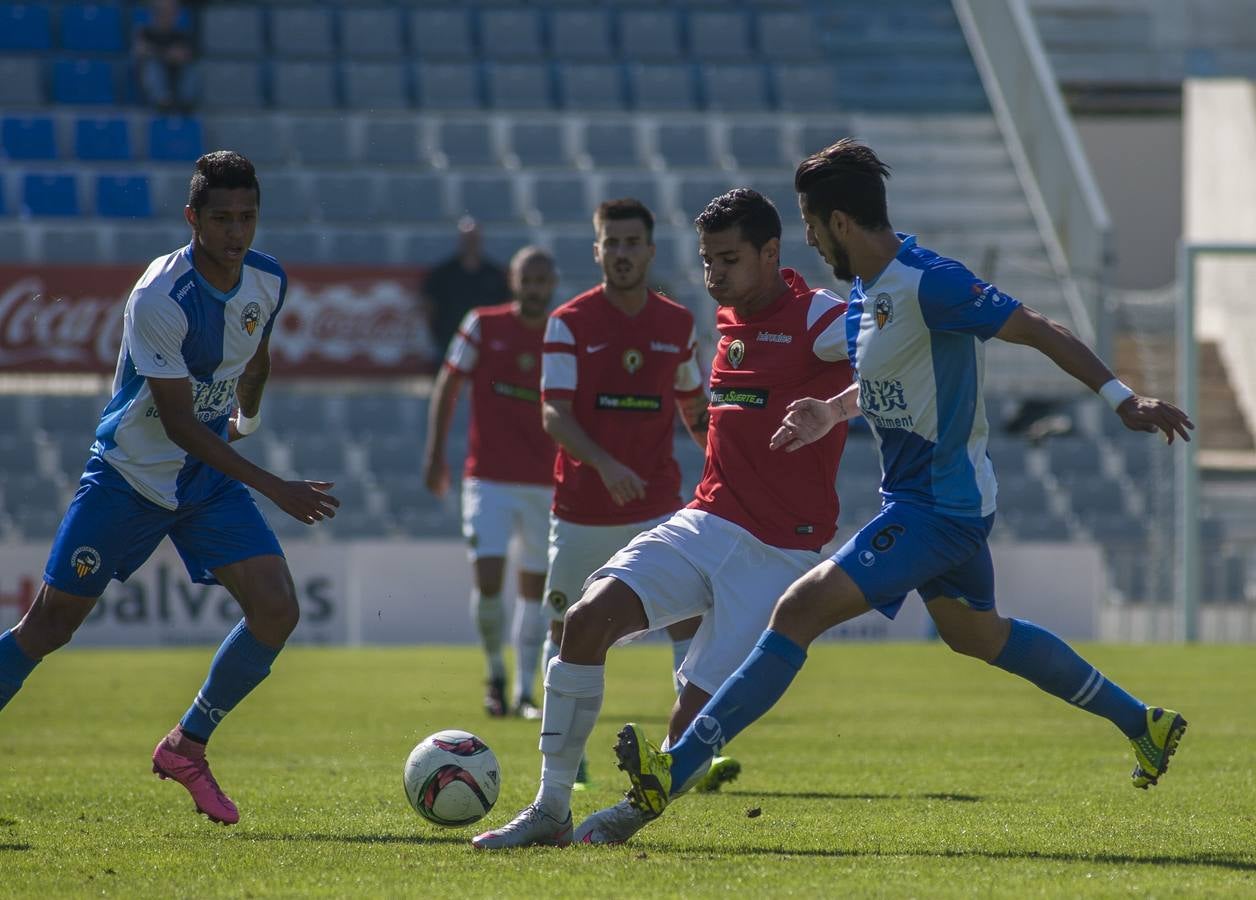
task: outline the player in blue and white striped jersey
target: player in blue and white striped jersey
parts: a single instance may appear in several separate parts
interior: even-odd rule
[[[153,751],[153,772],[184,784],[201,812],[226,825],[239,821],[236,807],[217,785],[205,759],[205,745],[222,718],[265,678],[300,616],[293,582],[278,542],[246,487],[252,487],[306,525],[333,516],[338,501],[326,492],[330,483],[283,480],[251,463],[229,446],[258,427],[262,394],[270,369],[269,342],[288,279],[275,259],[251,250],[260,206],[260,189],[252,164],[239,154],[219,150],[197,160],[184,215],[194,234],[188,246],[153,261],[137,283],[125,307],[123,334],[111,399],[101,417],[80,486],[54,540],[42,586],[29,612],[15,628],[0,635],[0,709],[10,700],[42,657],[68,643],[111,579],[125,580],[146,560],[164,537],[170,536],[194,582],[225,585],[245,614],[217,651],[206,680],[184,717]]]

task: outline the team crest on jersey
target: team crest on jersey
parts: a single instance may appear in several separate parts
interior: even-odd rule
[[[627,372],[632,374],[641,369],[644,359],[642,352],[634,348],[629,348],[623,354],[622,359],[622,363]]]
[[[247,304],[244,308],[241,314],[241,325],[248,335],[252,336],[260,321],[261,313],[260,305],[254,301]]]
[[[745,351],[745,345],[742,340],[736,339],[729,345],[727,353],[727,359],[731,367],[735,369],[739,368],[744,359]]]
[[[83,546],[76,549],[72,555],[71,560],[78,578],[83,578],[98,571],[101,565],[101,556],[95,548],[88,546]]]
[[[523,372],[529,372],[536,366],[536,358],[534,354],[525,352],[518,355],[516,361],[519,370]]]
[[[878,330],[883,329],[885,325],[892,321],[893,309],[892,296],[888,293],[881,293],[876,296],[874,307],[874,316]]]

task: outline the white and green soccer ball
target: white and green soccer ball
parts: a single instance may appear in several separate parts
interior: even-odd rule
[[[481,739],[468,732],[457,730],[444,730],[429,736],[419,743],[409,755],[402,775],[407,799],[420,815],[438,825],[453,827],[464,826],[478,821],[491,810],[497,799],[500,787],[500,768],[494,753]]]

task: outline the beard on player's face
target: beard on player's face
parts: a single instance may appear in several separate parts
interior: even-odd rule
[[[603,259],[603,270],[607,283],[618,290],[626,291],[638,288],[645,280],[648,270],[648,261],[631,260],[621,257],[613,259]]]
[[[836,278],[845,282],[851,282],[854,277],[849,253],[846,248],[833,232],[826,225],[815,225],[813,229],[815,236],[817,249],[829,264]]]

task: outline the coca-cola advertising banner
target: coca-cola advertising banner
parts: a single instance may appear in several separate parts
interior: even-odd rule
[[[420,310],[419,295],[423,272],[416,268],[302,266],[291,268],[285,303],[273,332],[270,346],[275,376],[393,376],[432,372],[436,362],[426,318]],[[0,372],[112,373],[117,362],[126,298],[143,268],[118,265],[82,266],[0,265]]]

